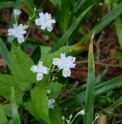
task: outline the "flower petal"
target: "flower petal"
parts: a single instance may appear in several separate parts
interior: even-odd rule
[[[65,53],[62,54],[61,52],[61,60],[64,64],[66,61],[66,57]]]
[[[9,29],[8,30],[8,35],[14,35],[15,34],[15,30],[11,28]]]
[[[68,68],[64,68],[62,72],[62,75],[65,77],[69,77],[71,74],[71,70]]]
[[[42,20],[43,19],[39,18],[35,20],[35,24],[39,26],[40,25],[42,25]]]
[[[23,35],[19,35],[17,38],[18,42],[20,43],[24,42],[24,36]]]
[[[37,73],[38,71],[38,69],[36,65],[31,66],[31,69],[30,69],[33,73]]]
[[[61,59],[58,58],[54,58],[53,60],[53,64],[56,65],[60,65],[61,63]]]
[[[37,78],[37,82],[38,81],[42,80],[43,76],[43,74],[41,73],[37,73],[36,80]]]

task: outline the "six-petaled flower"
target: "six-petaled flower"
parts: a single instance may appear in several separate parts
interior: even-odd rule
[[[44,66],[43,67],[43,62],[39,61],[38,65],[35,65],[31,66],[31,70],[33,73],[37,73],[36,80],[37,78],[37,82],[38,81],[42,80],[43,76],[43,74],[48,74],[48,72],[50,69]]]
[[[21,11],[17,9],[12,10],[14,11],[14,15],[17,16],[18,14],[18,17],[21,13]]]
[[[52,24],[57,22],[54,20],[56,19],[51,19],[51,14],[45,13],[45,14],[41,12],[42,13],[39,13],[40,18],[37,18],[35,21],[36,25],[41,26],[42,31],[43,30],[47,28],[47,29],[49,32],[53,30]]]
[[[12,35],[10,36],[14,35],[13,36],[18,39],[16,40],[20,43],[24,42],[25,38],[24,39],[24,34],[25,34],[28,32],[24,29],[27,29],[28,26],[27,25],[19,24],[19,27],[17,24],[13,24],[13,27],[15,28],[12,28],[8,29],[8,35]]]
[[[74,64],[76,58],[71,56],[66,57],[64,52],[64,54],[61,53],[61,59],[59,58],[54,58],[53,60],[53,64],[57,66],[59,69],[63,69],[62,74],[64,77],[69,77],[71,75],[71,71],[70,68],[74,68],[76,64]]]

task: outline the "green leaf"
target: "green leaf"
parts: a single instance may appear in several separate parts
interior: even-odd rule
[[[122,50],[118,49],[117,50],[116,48],[115,53],[119,61],[120,65],[122,65]]]
[[[50,97],[48,98],[56,99],[60,94],[62,90],[63,85],[59,83],[55,82],[51,82],[46,85],[47,90],[50,90],[51,92],[51,94],[47,95]]]
[[[92,35],[91,41],[89,46],[88,61],[88,75],[87,86],[86,93],[85,108],[85,112],[86,114],[84,116],[84,124],[91,124],[93,120],[94,103],[94,98],[95,84],[95,67],[94,62],[93,47],[93,37]]]
[[[104,28],[118,16],[122,13],[122,3],[120,3],[117,7],[111,10],[108,14],[103,17],[99,24],[96,25],[91,31],[87,33],[88,34],[84,36],[78,43],[79,44],[81,44],[87,42],[90,38],[94,31],[95,31],[95,34],[99,33],[103,28]]]
[[[0,77],[0,95],[9,100],[11,100],[11,86],[15,87],[15,91],[16,95],[17,104],[22,104],[23,102],[23,94],[25,93],[21,92],[21,90],[19,88],[18,84],[17,86],[17,80],[12,77],[12,76],[4,74],[1,74]]]
[[[55,106],[54,108],[49,110],[49,119],[50,117],[51,124],[62,124],[62,120],[60,115],[59,112]]]
[[[35,113],[38,119],[39,117],[40,120],[41,121],[45,124],[50,124],[49,116],[48,103],[46,92],[43,82],[40,82],[39,87],[32,89],[31,92],[32,103]]]
[[[30,114],[38,120],[40,120],[36,115],[34,109],[33,104],[32,106],[32,101],[28,101],[24,103],[24,107],[28,110]]]
[[[12,109],[12,113],[13,123],[16,124],[21,124],[21,123],[18,112],[16,104],[16,100],[15,96],[14,87],[11,87],[11,99]]]
[[[60,39],[57,43],[51,50],[50,52],[53,52],[59,49],[68,39],[76,28],[81,21],[85,14],[89,11],[91,7],[88,8],[82,13],[81,14],[71,26],[66,32]]]
[[[6,104],[4,105],[3,106],[3,110],[6,116],[11,117],[12,117],[11,104]]]
[[[5,124],[3,123],[7,122],[7,119],[4,112],[2,108],[2,104],[0,104],[0,124]]]
[[[13,44],[12,43],[12,47],[10,55],[10,64],[12,75],[20,81],[18,84],[21,90],[24,91],[29,89],[30,87],[31,89],[31,84],[34,83],[36,83],[37,82],[35,76],[37,75],[33,73],[32,72],[30,69],[32,65],[34,65],[33,61],[32,61],[28,55],[21,50],[19,49],[21,48],[17,47]]]
[[[95,97],[99,96],[107,92],[108,91],[110,91],[117,88],[122,86],[122,76],[119,76],[115,78],[100,84],[96,86],[95,87]],[[82,92],[70,98],[64,102],[60,104],[60,110],[62,110],[63,112],[64,108],[73,108],[74,106],[78,107],[80,104],[81,101],[83,104],[86,98],[86,92],[84,92],[86,91]],[[81,100],[79,101],[78,99],[77,101],[77,97]]]
[[[9,52],[3,42],[1,38],[0,39],[0,53],[3,58],[5,61],[8,67],[10,68],[10,59],[9,61],[10,56]]]
[[[15,5],[15,2],[11,1],[6,1],[8,2],[0,2],[0,9],[4,9],[12,7]]]
[[[107,67],[105,70],[96,77],[96,84],[100,82],[103,77],[108,71],[109,68]]]

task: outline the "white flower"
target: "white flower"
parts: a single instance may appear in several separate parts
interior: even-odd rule
[[[65,119],[65,117],[63,115],[62,118],[63,122]]]
[[[52,104],[56,102],[55,101],[54,99],[49,99],[48,102],[48,108],[52,108],[53,110],[54,105]]]
[[[69,117],[70,121],[71,120],[73,116],[72,113]]]
[[[42,80],[43,76],[43,74],[48,74],[48,72],[50,69],[44,66],[43,67],[43,62],[39,61],[38,65],[37,66],[35,65],[31,66],[31,70],[33,73],[37,73],[36,79],[38,80],[36,81]]]
[[[18,42],[20,43],[24,42],[25,38],[24,39],[24,34],[25,34],[28,32],[24,29],[28,29],[26,28],[29,26],[21,24],[18,26],[17,24],[13,24],[13,27],[15,28],[12,28],[8,29],[8,35],[13,35],[16,39],[17,37]]]
[[[52,92],[49,90],[48,89],[47,94],[50,94]]]
[[[71,75],[71,71],[70,68],[74,68],[76,64],[74,64],[76,58],[71,56],[66,57],[64,52],[64,54],[61,53],[61,59],[59,58],[54,58],[53,60],[53,64],[57,66],[59,69],[63,69],[62,74],[64,77],[69,77]]]
[[[78,115],[85,115],[85,111],[84,110],[80,110],[82,111],[78,112]]]
[[[53,30],[52,24],[57,22],[54,20],[56,19],[51,19],[51,14],[45,13],[45,14],[41,12],[42,13],[39,13],[40,18],[37,18],[35,21],[36,25],[41,26],[42,31],[43,30],[47,28],[47,29],[49,32]]]
[[[18,17],[21,13],[21,11],[17,9],[14,9],[14,15],[17,16],[18,14]]]

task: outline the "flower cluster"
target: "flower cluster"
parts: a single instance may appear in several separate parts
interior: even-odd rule
[[[37,73],[36,79],[38,80],[36,81],[42,80],[43,76],[43,74],[48,74],[48,72],[50,69],[44,66],[43,67],[43,62],[39,61],[38,65],[37,66],[35,65],[31,66],[31,71],[33,71],[33,73]]]
[[[28,25],[25,25],[21,24],[17,25],[16,18],[17,15],[18,17],[21,13],[21,11],[17,9],[14,9],[13,11],[15,18],[15,20],[16,24],[13,24],[13,28],[8,29],[8,35],[13,36],[18,39],[16,40],[20,43],[24,42],[25,38],[24,39],[24,34],[26,34],[27,33],[25,29],[27,29]],[[52,24],[57,22],[54,20],[56,19],[51,19],[51,14],[45,13],[45,14],[41,12],[42,13],[39,13],[40,18],[35,19],[35,21],[36,25],[37,25],[41,26],[41,30],[42,28],[43,30],[47,28],[47,29],[49,32],[53,30]],[[34,11],[36,11],[36,8],[34,8]],[[34,17],[35,13],[34,15],[31,17]]]
[[[70,68],[74,68],[76,64],[74,64],[76,58],[71,56],[66,57],[65,52],[63,55],[61,52],[61,59],[59,58],[54,58],[53,60],[53,64],[57,66],[59,69],[63,69],[62,74],[64,77],[69,77],[71,75],[71,71]]]
[[[42,13],[39,13],[40,18],[37,18],[35,21],[36,25],[41,26],[41,30],[42,28],[43,30],[47,28],[47,29],[49,32],[53,30],[52,24],[57,22],[53,19],[51,19],[51,14],[45,13],[45,14],[41,12]]]
[[[26,28],[29,26],[21,24],[17,25],[18,24],[13,24],[13,27],[15,28],[12,28],[8,29],[8,35],[13,36],[16,38],[17,38],[18,42],[20,43],[24,42],[24,34],[25,34],[28,32],[24,29],[28,29]]]

